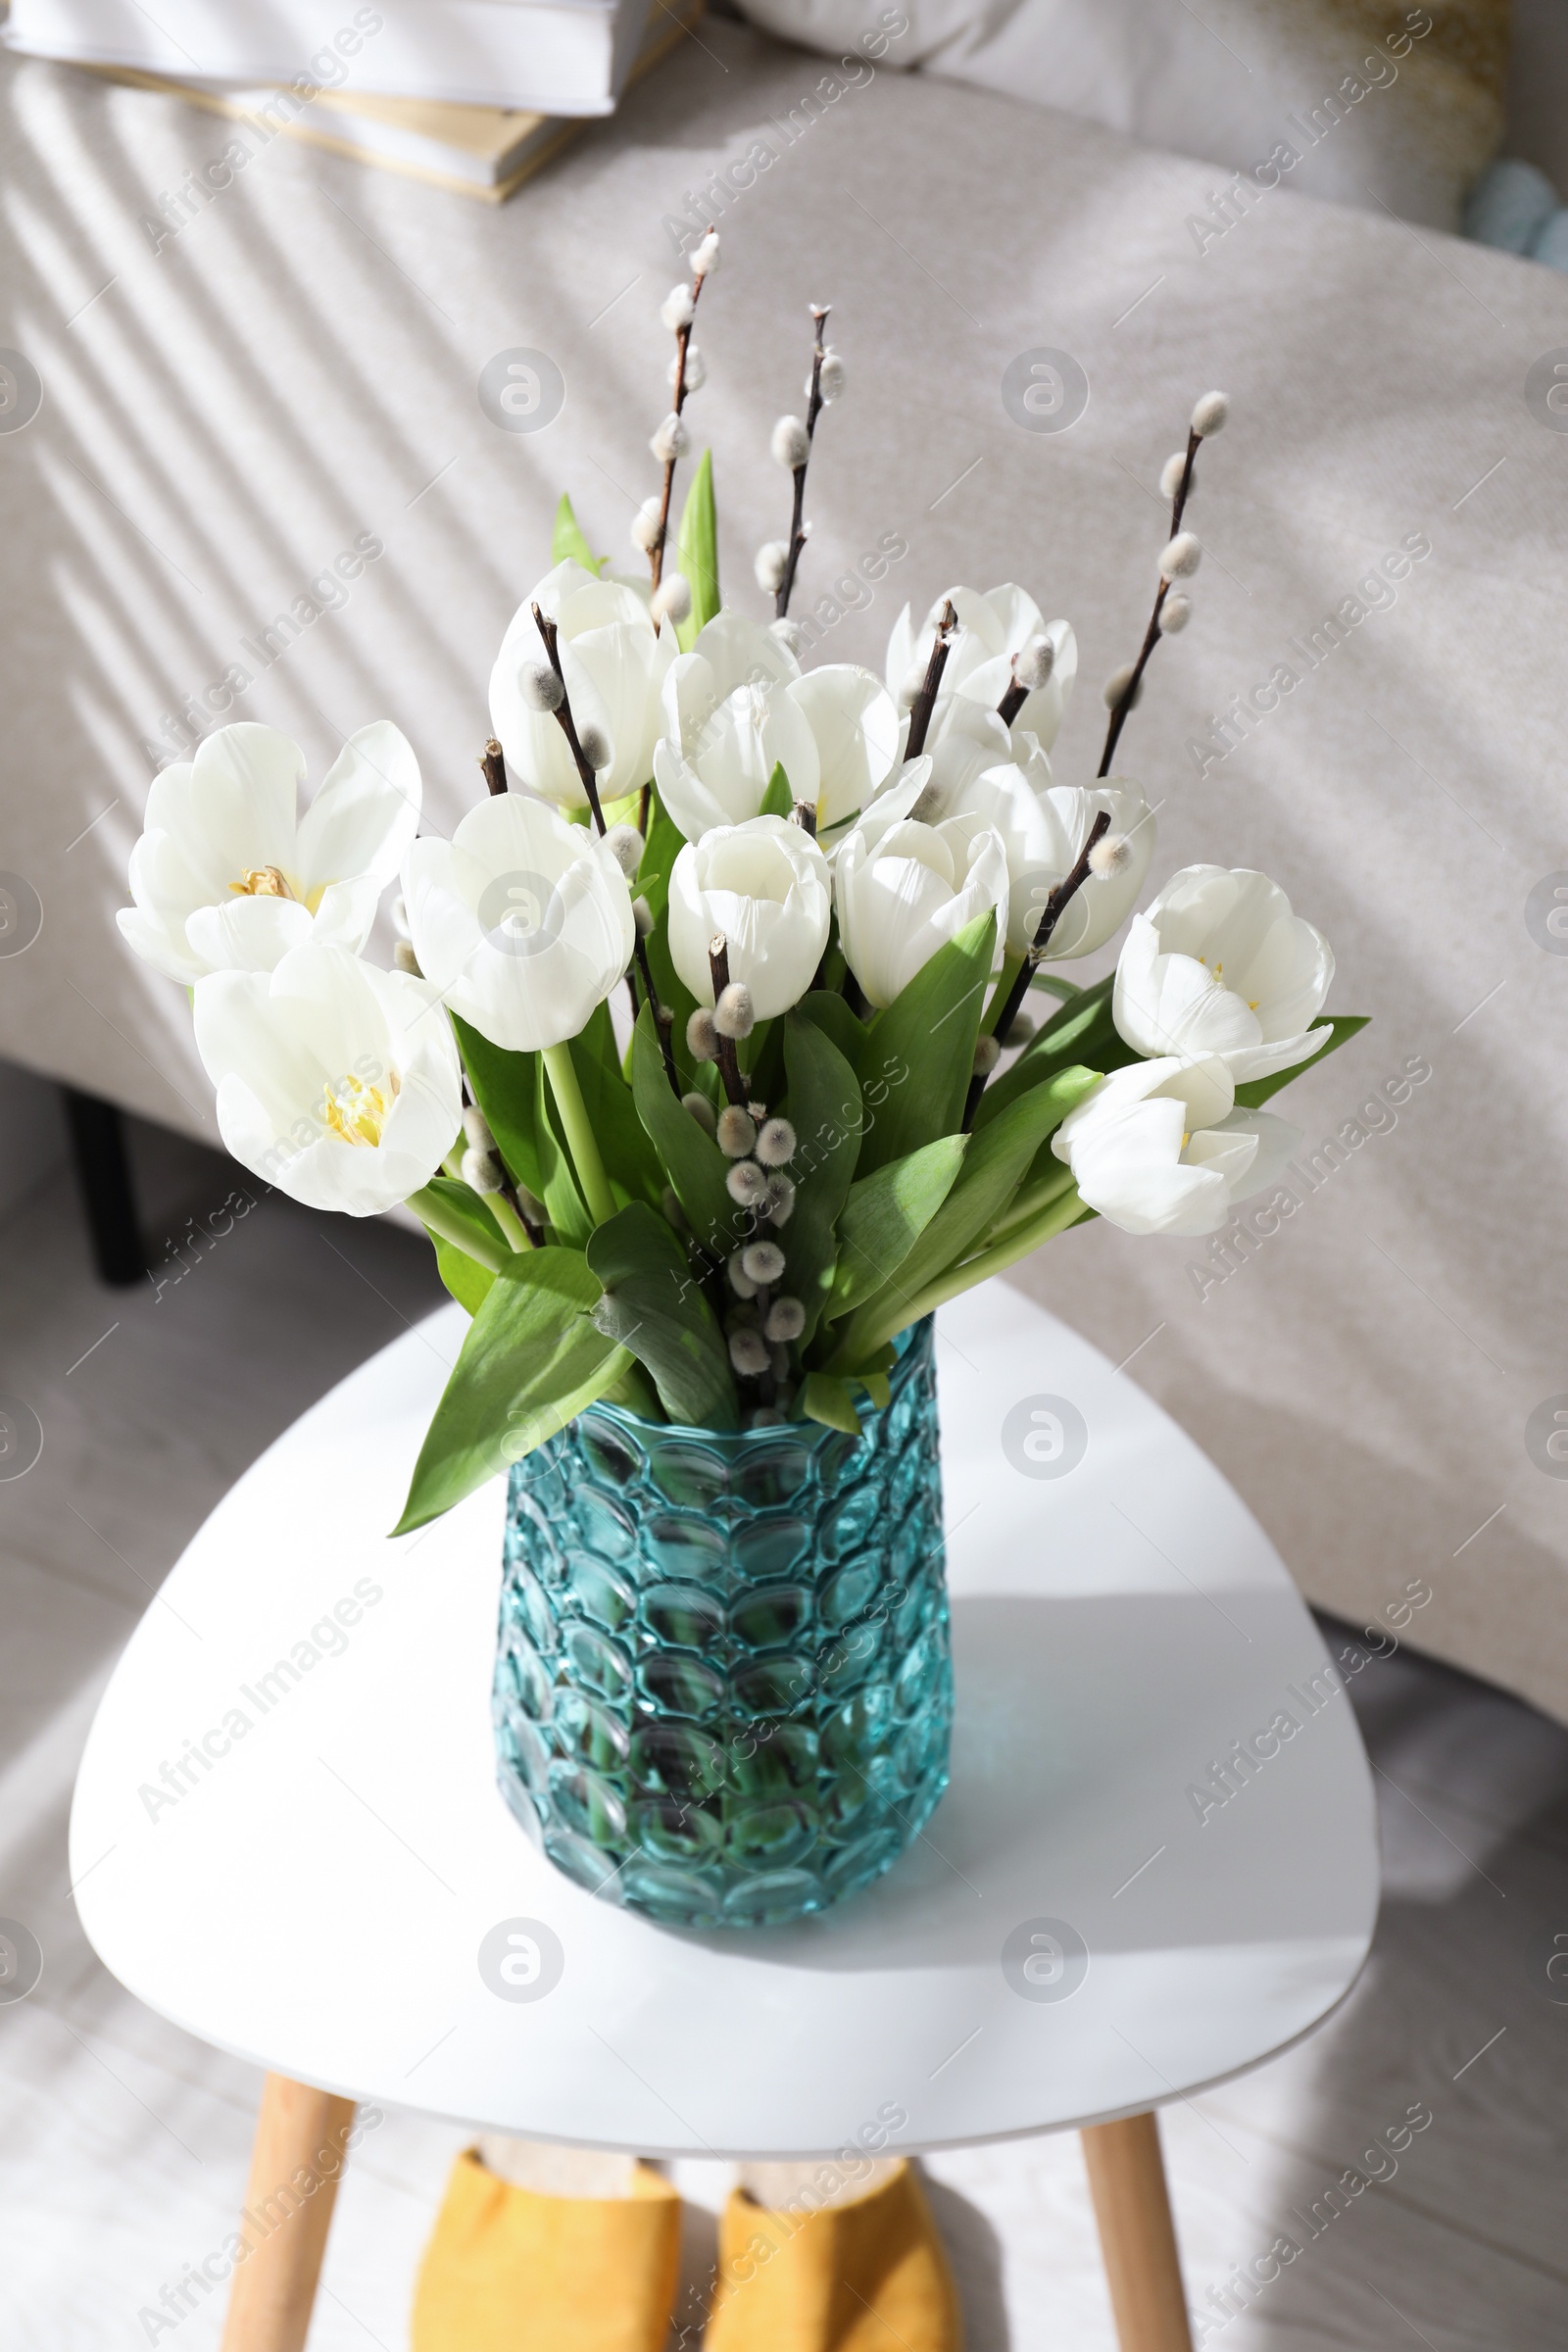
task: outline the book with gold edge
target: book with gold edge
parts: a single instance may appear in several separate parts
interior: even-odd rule
[[[502,203],[596,117],[564,117],[518,110],[322,88],[288,120],[280,120],[276,86],[237,88],[148,74],[132,68],[93,64],[85,69],[122,84],[159,91],[252,125],[270,136],[280,134],[414,177],[452,192],[494,203]],[[700,20],[705,0],[653,0],[640,50],[624,79],[629,83],[660,62]]]

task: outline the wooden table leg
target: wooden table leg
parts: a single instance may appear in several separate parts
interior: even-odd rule
[[[356,2113],[355,2102],[270,2073],[264,2082],[241,2232],[249,2253],[235,2265],[220,2352],[303,2352],[340,2175]]]
[[[1083,2130],[1081,2135],[1121,2352],[1192,2352],[1192,2341],[1155,2115],[1148,2113]]]

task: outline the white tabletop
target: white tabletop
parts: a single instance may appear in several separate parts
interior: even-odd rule
[[[676,1933],[584,1893],[554,1870],[507,1812],[496,1787],[488,1711],[504,1494],[499,1481],[421,1535],[388,1544],[414,1453],[464,1328],[455,1306],[390,1347],[325,1397],[256,1463],[204,1525],[130,1641],[94,1721],[75,1792],[70,1860],[85,1929],[109,1968],[147,2004],[210,2042],[319,2086],[547,2138],[670,2154],[812,2154],[887,2125],[906,2149],[998,2138],[1136,2112],[1250,2066],[1312,2028],[1354,1982],[1374,1931],[1378,1876],[1371,1781],[1346,1694],[1333,1694],[1321,1641],[1272,1546],[1218,1472],[1124,1373],[1015,1292],[995,1283],[942,1312],[938,1333],[957,1708],[952,1785],[923,1838],[877,1886],[817,1918],[768,1932]],[[560,1967],[509,1990],[495,1961],[514,1921]],[[1240,1740],[1256,1745],[1224,1804],[1211,1772]]]

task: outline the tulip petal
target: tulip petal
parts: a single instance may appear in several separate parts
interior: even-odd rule
[[[298,789],[305,776],[305,759],[298,745],[275,728],[252,722],[238,722],[218,730],[199,745],[191,767],[189,802],[191,814],[227,883],[240,880],[249,869],[270,864],[286,870],[294,863]]]
[[[826,664],[807,673],[787,690],[790,699],[806,717],[814,739],[819,774],[814,794],[819,833],[870,804],[897,766],[903,729],[900,714],[893,699],[869,670],[851,664]],[[796,799],[808,798],[790,770]]]
[[[166,976],[181,984],[191,985],[201,976],[207,967],[172,927],[135,906],[118,910],[116,919],[121,932],[138,956]]]
[[[186,921],[186,938],[203,973],[226,970],[263,973],[271,971],[285,954],[309,941],[314,925],[308,909],[297,902],[269,896],[232,896],[224,903],[201,906]]]
[[[302,884],[313,895],[329,884],[368,875],[382,887],[397,873],[407,845],[415,838],[421,809],[422,783],[414,750],[397,726],[382,719],[358,730],[348,739],[300,825],[294,858]]]

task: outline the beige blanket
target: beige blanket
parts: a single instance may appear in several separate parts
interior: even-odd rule
[[[1228,388],[1235,421],[1204,463],[1193,517],[1209,547],[1188,634],[1162,648],[1125,748],[1160,808],[1159,874],[1198,857],[1266,866],[1328,932],[1341,957],[1332,1005],[1377,1016],[1366,1036],[1284,1097],[1321,1169],[1296,1214],[1219,1261],[1191,1244],[1138,1242],[1100,1224],[1055,1244],[1021,1276],[1170,1405],[1236,1481],[1313,1597],[1371,1622],[1427,1590],[1403,1636],[1568,1714],[1567,1507],[1552,1402],[1568,1385],[1558,1217],[1568,1107],[1563,1043],[1568,965],[1550,917],[1565,840],[1562,667],[1568,443],[1551,369],[1568,359],[1568,284],[1546,270],[1276,189],[1227,226],[1208,209],[1213,173],[1078,123],[936,81],[839,68],[712,22],[606,126],[497,215],[277,141],[162,239],[157,206],[223,151],[212,118],[32,63],[3,68],[4,328],[40,372],[42,409],[0,442],[5,739],[0,861],[39,893],[42,936],[0,963],[0,1052],[214,1137],[183,996],[124,953],[111,923],[158,743],[236,666],[253,674],[231,709],[295,730],[319,776],[341,733],[385,712],[414,737],[443,824],[474,797],[488,665],[514,605],[545,567],[551,508],[569,485],[598,543],[617,549],[650,478],[668,341],[656,321],[681,221],[722,209],[728,245],[703,338],[712,371],[690,416],[714,446],[728,580],[752,610],[751,551],[785,522],[767,428],[800,396],[809,297],[831,297],[852,389],[822,430],[806,574],[827,657],[878,661],[900,604],[1016,577],[1078,626],[1085,683],[1059,747],[1063,774],[1087,773],[1097,750],[1096,682],[1136,646],[1162,528],[1153,486],[1196,392]],[[499,431],[475,395],[486,363],[514,349],[546,352],[564,378],[564,408],[541,433]],[[1071,354],[1089,386],[1086,410],[1062,432],[1022,430],[1001,397],[1004,370],[1042,348]],[[1424,550],[1388,593],[1361,585],[1416,543]]]

